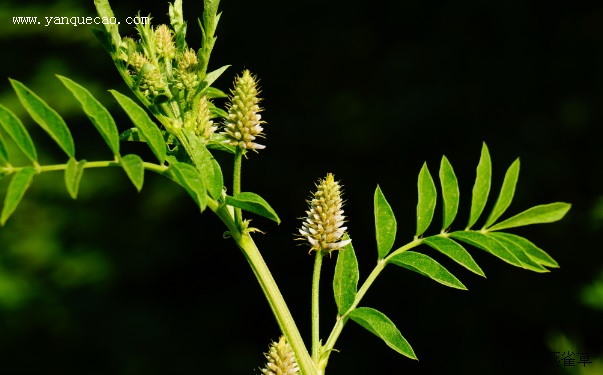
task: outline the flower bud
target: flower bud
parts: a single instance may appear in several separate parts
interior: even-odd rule
[[[155,28],[155,44],[156,50],[158,55],[166,59],[170,60],[174,58],[176,49],[174,44],[172,32],[167,25],[162,24]]]
[[[345,219],[344,212],[342,208],[343,204],[341,196],[341,188],[338,182],[334,180],[334,176],[329,173],[324,180],[320,180],[317,186],[317,190],[309,202],[309,210],[305,212],[307,215],[299,231],[300,235],[300,239],[307,240],[311,246],[310,251],[321,251],[325,253],[329,253],[342,248],[351,242],[351,240],[341,240],[347,228],[343,226]]]
[[[176,87],[181,90],[194,91],[200,82],[197,72],[198,64],[198,60],[196,52],[192,49],[180,54],[176,57],[177,67],[175,71],[176,81]]]

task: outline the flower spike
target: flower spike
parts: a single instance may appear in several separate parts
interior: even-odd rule
[[[338,182],[334,180],[334,175],[329,173],[324,180],[319,181],[317,185],[317,190],[313,195],[312,199],[308,201],[310,210],[306,211],[307,216],[299,230],[300,235],[300,239],[308,241],[311,246],[310,251],[321,251],[325,253],[331,253],[332,251],[339,250],[351,242],[351,240],[342,240],[347,228],[343,226],[345,219],[344,212],[342,208],[343,204],[341,196],[341,187]]]
[[[231,90],[230,104],[228,106],[228,117],[225,123],[225,127],[222,133],[227,138],[226,143],[244,150],[250,149],[256,151],[266,147],[255,142],[256,137],[263,137],[263,127],[260,125],[264,123],[259,112],[263,111],[259,106],[260,101],[256,78],[251,74],[249,70],[245,70],[242,75],[236,78],[234,90]]]

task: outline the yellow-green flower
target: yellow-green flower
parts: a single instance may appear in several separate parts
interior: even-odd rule
[[[166,59],[170,60],[174,58],[175,56],[176,49],[174,44],[172,31],[170,29],[167,25],[162,24],[155,28],[155,44],[156,50],[158,54]]]
[[[341,187],[332,174],[328,173],[325,179],[319,181],[317,185],[317,190],[313,195],[312,199],[308,201],[310,210],[306,211],[307,216],[299,230],[301,238],[308,241],[311,246],[310,251],[321,251],[325,253],[329,253],[342,248],[351,242],[351,240],[342,240],[347,228],[343,226],[345,219],[344,212],[342,208],[343,204],[341,196]]]
[[[176,87],[179,89],[193,91],[200,83],[197,72],[198,66],[198,62],[197,53],[192,49],[191,49],[177,56],[176,60],[177,62],[177,67],[175,71],[176,81]]]
[[[265,123],[259,114],[262,110],[259,106],[260,99],[256,80],[249,70],[245,70],[235,81],[235,88],[231,92],[230,102],[228,105],[228,117],[225,123],[225,127],[222,133],[227,139],[226,143],[244,149],[256,150],[265,148],[265,146],[255,142],[257,137],[263,137],[263,128],[261,124]]]

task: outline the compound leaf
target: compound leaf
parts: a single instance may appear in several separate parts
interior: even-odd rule
[[[188,193],[192,197],[203,212],[206,207],[207,201],[207,197],[205,183],[204,179],[200,172],[193,166],[189,164],[180,162],[172,162],[169,169],[172,173],[176,182],[183,186]]]
[[[119,133],[115,122],[109,112],[87,89],[68,78],[61,76],[57,76],[61,81],[73,95],[82,106],[83,110],[101,135],[115,156],[119,154]]]
[[[263,198],[256,194],[251,192],[241,192],[236,197],[226,196],[226,204],[235,207],[263,216],[280,224],[280,219],[272,208]]]
[[[356,296],[359,277],[358,263],[352,243],[349,243],[340,250],[337,254],[337,261],[333,281],[333,287],[336,304],[338,308],[338,313],[340,316],[346,313],[353,304]],[[344,240],[350,239],[346,233]]]
[[[11,84],[19,99],[22,105],[30,115],[34,121],[40,125],[61,148],[70,157],[74,157],[75,153],[74,141],[68,128],[62,117],[45,102],[22,83],[18,81],[10,79]]]
[[[0,215],[0,225],[4,225],[10,216],[15,210],[20,202],[31,183],[36,171],[34,167],[25,167],[15,173],[10,182],[7,191],[2,211]]]
[[[142,188],[144,180],[144,171],[143,160],[137,155],[133,154],[129,154],[124,156],[120,160],[122,166],[127,175],[134,185],[139,192]]]
[[[481,276],[485,277],[484,273],[471,256],[460,244],[447,237],[438,235],[429,237],[423,239],[423,242],[429,246],[439,251],[467,269]]]
[[[555,202],[557,203],[546,204],[533,207],[516,215],[493,226],[488,229],[489,231],[493,231],[528,225],[535,224],[555,222],[564,217],[571,207],[571,204],[560,202]]]
[[[456,216],[458,209],[460,192],[459,191],[458,181],[451,164],[445,156],[443,156],[441,161],[439,175],[442,191],[443,207],[443,221],[442,230],[445,230],[450,227]]]
[[[407,341],[401,334],[392,321],[382,313],[374,309],[365,307],[361,307],[350,312],[348,316],[354,321],[367,330],[383,340],[390,348],[403,355],[412,359],[417,359],[417,358],[412,348]]]
[[[446,286],[459,289],[466,290],[467,288],[453,275],[444,267],[440,265],[437,261],[426,255],[417,252],[409,251],[405,251],[390,258],[389,262],[413,271],[430,278]]]
[[[472,199],[470,217],[467,227],[467,229],[471,228],[479,218],[486,204],[491,185],[491,161],[488,149],[485,143],[483,143],[480,159],[476,171],[476,178],[472,193]]]
[[[29,134],[20,120],[8,109],[0,104],[0,125],[13,140],[21,151],[33,162],[37,162],[37,155],[35,147]]]
[[[515,191],[519,173],[520,165],[519,157],[512,164],[506,172],[501,190],[493,209],[488,218],[484,226],[486,228],[492,225],[504,213],[511,203]]]
[[[376,238],[379,258],[382,259],[389,253],[394,243],[396,235],[397,223],[392,209],[378,185],[374,194],[374,210],[376,234]]]
[[[432,177],[430,174],[426,163],[424,163],[420,171],[418,179],[418,193],[417,216],[417,227],[416,236],[419,236],[426,231],[432,221],[435,208],[437,196],[435,185]]]
[[[114,90],[109,90],[127,114],[133,123],[138,129],[142,137],[149,146],[154,154],[158,159],[160,164],[164,163],[166,156],[166,146],[161,132],[157,126],[148,115],[145,110],[128,97]]]
[[[508,249],[495,239],[480,232],[472,231],[459,231],[450,233],[450,236],[461,241],[486,251],[508,263],[518,267],[523,268],[523,265],[516,256],[511,253]]]
[[[86,160],[82,160],[78,162],[75,158],[70,158],[67,164],[65,171],[65,182],[68,192],[73,199],[76,199],[78,194],[79,186],[84,171],[84,167],[86,163]]]

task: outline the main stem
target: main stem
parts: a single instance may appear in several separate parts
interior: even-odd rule
[[[296,355],[296,359],[299,367],[303,375],[320,375],[315,363],[312,359],[304,343],[300,333],[279,289],[273,277],[253,240],[248,233],[241,232],[241,228],[237,226],[226,205],[219,205],[214,199],[208,199],[208,207],[218,215],[228,228],[232,237],[242,251],[249,263],[266,297],[279,326]]]
[[[319,292],[320,276],[322,261],[324,255],[321,250],[316,251],[314,269],[313,273],[312,290],[312,357],[315,362],[318,362],[319,358],[320,348],[319,313]]]

